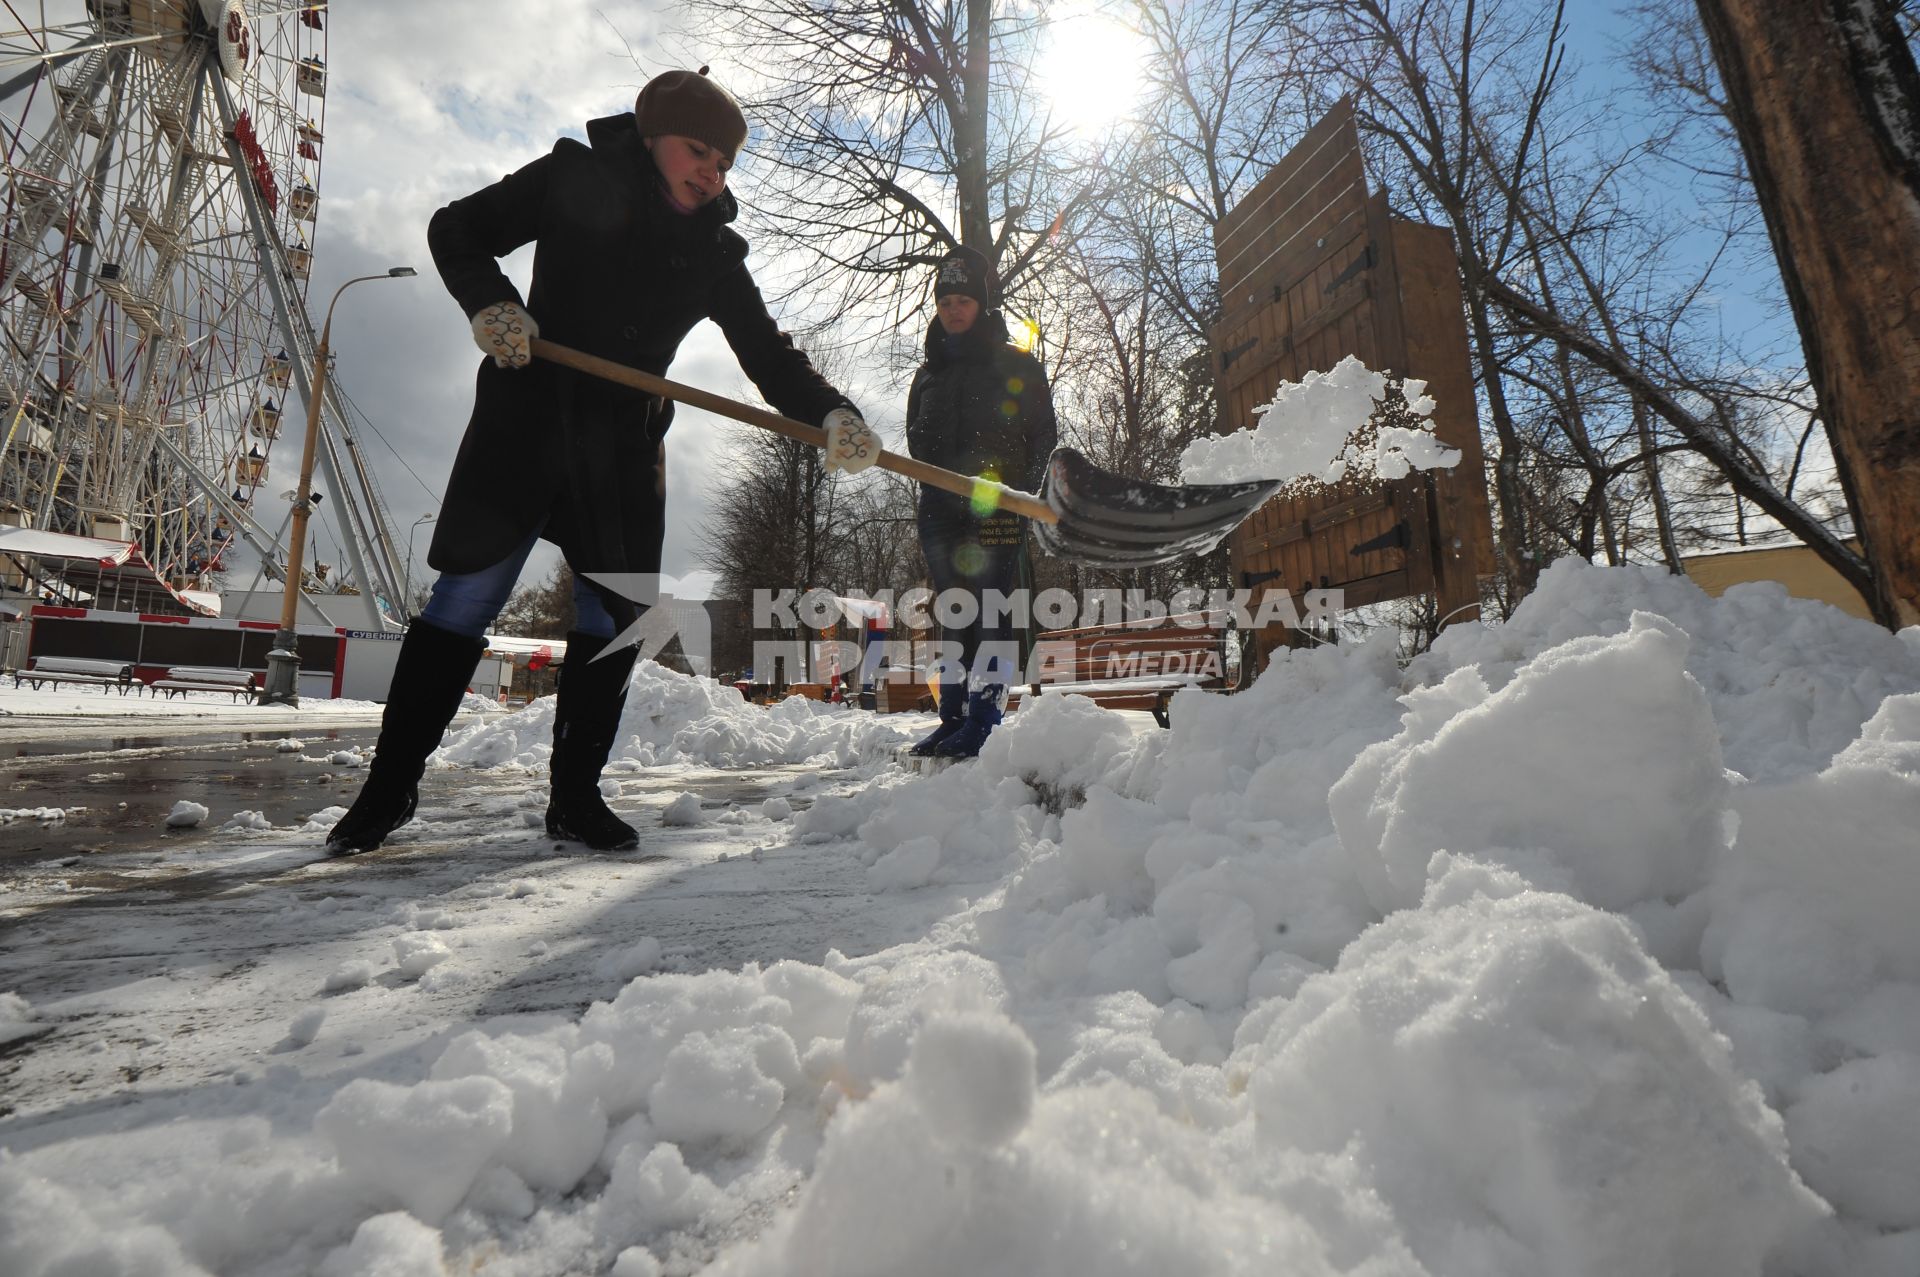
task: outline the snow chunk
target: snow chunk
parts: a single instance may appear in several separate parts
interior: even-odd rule
[[[187,800],[178,800],[164,821],[167,828],[185,828],[196,827],[208,817],[209,809],[203,805]]]
[[[323,985],[323,992],[331,993],[346,991],[363,987],[373,979],[376,969],[373,963],[362,960],[351,960],[343,963],[328,975]]]
[[[885,852],[867,872],[868,888],[876,892],[917,888],[927,884],[940,864],[942,853],[942,843],[937,837],[923,836],[910,839]]]
[[[517,1035],[490,1036],[476,1030],[456,1039],[433,1065],[431,1077],[439,1081],[483,1077],[505,1085],[512,1095],[512,1136],[500,1160],[532,1189],[561,1193],[570,1192],[600,1156],[609,1125],[597,1091],[600,1076],[613,1065],[611,1052],[602,1045],[574,1055],[557,1040]]]
[[[307,1046],[315,1040],[327,1014],[326,1008],[316,1006],[303,1011],[290,1022],[287,1040],[297,1047]]]
[[[644,937],[632,945],[607,955],[596,965],[596,974],[604,978],[625,981],[650,973],[658,967],[662,956],[662,945],[656,938]]]
[[[1802,1097],[1784,1115],[1796,1165],[1811,1186],[1842,1212],[1887,1229],[1920,1229],[1920,1121],[1920,1055],[1901,1053],[1849,1062],[1804,1084]]]
[[[304,833],[329,832],[346,815],[348,807],[336,805],[321,809],[309,815],[299,831]]]
[[[1525,664],[1506,687],[1491,695],[1477,669],[1460,669],[1436,686],[1408,693],[1400,735],[1364,750],[1328,796],[1339,838],[1375,907],[1385,913],[1419,901],[1433,853],[1444,849],[1523,868],[1544,885],[1564,887],[1591,904],[1618,910],[1645,899],[1682,897],[1703,885],[1710,860],[1725,842],[1723,814],[1728,795],[1711,708],[1700,686],[1685,670],[1688,636],[1664,618],[1636,611],[1626,635],[1572,639]]]
[[[947,1013],[931,1016],[914,1038],[904,1082],[936,1135],[948,1143],[969,1148],[984,1148],[1008,1143],[1025,1126],[1033,1110],[1036,1088],[1036,1051],[1026,1035],[1001,1013]]]
[[[854,798],[828,795],[817,798],[809,808],[795,816],[793,823],[796,834],[805,842],[820,842],[851,836],[868,813],[868,807]]]
[[[662,811],[661,825],[673,827],[692,827],[706,823],[699,796],[691,792],[683,792],[674,798]]]
[[[1181,480],[1186,484],[1225,483],[1265,479],[1335,483],[1349,477],[1401,478],[1412,470],[1453,467],[1462,454],[1440,443],[1432,434],[1433,400],[1424,394],[1425,382],[1409,378],[1400,389],[1391,386],[1388,375],[1372,371],[1351,355],[1326,372],[1311,372],[1299,383],[1282,382],[1269,403],[1255,409],[1257,425],[1227,435],[1202,437],[1189,444],[1181,457]],[[1389,414],[1376,428],[1368,428],[1381,407]]]
[[[270,832],[274,828],[271,822],[262,811],[243,810],[237,812],[226,821],[222,828],[244,832]]]
[[[454,1080],[429,1080],[407,1088],[363,1077],[347,1083],[314,1118],[314,1131],[331,1144],[343,1174],[381,1190],[424,1222],[437,1222],[459,1203],[480,1173],[508,1143],[513,1131],[513,1093],[504,1083],[489,1077],[465,1077]]]
[[[787,1085],[797,1083],[802,1074],[792,1038],[772,1025],[749,1025],[712,1032],[692,1032],[668,1053],[659,1079],[648,1095],[649,1114],[660,1135],[677,1142],[739,1144],[771,1124],[785,1101]]]
[[[602,1199],[601,1234],[628,1238],[691,1225],[722,1202],[722,1195],[709,1178],[688,1168],[680,1150],[675,1144],[633,1140],[622,1142],[613,1159],[607,1191]]]
[[[440,1232],[403,1212],[392,1212],[367,1218],[356,1228],[352,1241],[330,1253],[319,1270],[320,1277],[446,1277]]]
[[[429,970],[452,956],[448,946],[438,937],[428,933],[412,933],[396,937],[393,942],[393,950],[399,972],[406,979],[418,979]]]
[[[634,1246],[621,1251],[607,1277],[660,1277],[663,1270],[658,1260],[644,1247]]]
[[[25,998],[14,992],[0,993],[0,1045],[33,1034],[43,1026],[34,1023],[36,1013]]]
[[[83,811],[84,808],[67,809],[56,807],[0,809],[0,825],[6,825],[18,820],[37,820],[46,825],[66,821],[70,810],[74,812]]]

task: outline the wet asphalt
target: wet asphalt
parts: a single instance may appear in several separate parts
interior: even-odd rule
[[[260,810],[275,826],[297,825],[322,808],[350,803],[365,773],[360,768],[311,761],[353,747],[366,750],[379,734],[377,724],[300,733],[301,750],[282,753],[275,745],[288,737],[286,731],[105,732],[78,727],[54,727],[44,732],[0,738],[0,810],[60,808],[66,815],[55,822],[20,816],[0,824],[0,873],[41,862],[99,854],[185,848],[207,840],[234,812]],[[182,798],[209,807],[209,818],[200,829],[168,830],[164,821]]]

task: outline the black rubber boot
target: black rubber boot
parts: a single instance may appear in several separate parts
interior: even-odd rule
[[[939,745],[961,729],[967,718],[967,692],[965,683],[948,681],[940,684],[938,704],[940,723],[934,731],[910,747],[908,753],[914,756],[932,756]]]
[[[971,758],[977,756],[989,735],[1002,719],[1002,697],[1007,689],[997,684],[972,690],[967,697],[967,716],[963,724],[934,750],[936,757]]]
[[[485,647],[484,640],[458,635],[417,618],[407,631],[393,675],[374,758],[362,788],[353,805],[327,836],[327,853],[340,856],[374,849],[394,830],[411,819],[417,805],[418,785],[428,756],[436,748],[460,704]]]
[[[552,837],[580,842],[597,851],[631,850],[639,845],[639,834],[610,810],[599,791],[600,776],[615,740],[637,651],[630,645],[601,657],[611,639],[575,632],[568,634],[566,660],[559,674],[551,770],[551,791],[545,826]]]

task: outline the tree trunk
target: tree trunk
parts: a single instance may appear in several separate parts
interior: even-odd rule
[[[957,157],[956,181],[960,215],[961,243],[994,260],[987,171],[987,140],[989,109],[992,0],[967,0],[966,61],[961,73],[963,116],[953,122]]]
[[[1920,279],[1920,73],[1885,0],[1696,0],[1712,46],[1804,347],[1808,368],[1872,575],[1870,601],[1877,619],[1893,628],[1920,623]]]

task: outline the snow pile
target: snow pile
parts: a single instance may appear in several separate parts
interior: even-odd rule
[[[1626,635],[1574,638],[1538,656],[1495,694],[1472,665],[1458,669],[1437,685],[1409,692],[1400,733],[1363,751],[1328,796],[1335,827],[1370,900],[1382,913],[1418,904],[1433,854],[1452,847],[1506,861],[1605,909],[1623,909],[1645,898],[1682,898],[1704,885],[1707,865],[1723,844],[1727,793],[1715,725],[1706,695],[1684,669],[1689,640],[1671,621],[1636,611]],[[1640,746],[1624,753],[1619,744],[1631,739]]]
[[[1190,443],[1180,457],[1182,483],[1215,484],[1267,479],[1335,484],[1346,478],[1399,479],[1412,471],[1453,467],[1461,454],[1434,438],[1430,416],[1435,405],[1422,380],[1409,378],[1397,384],[1349,355],[1328,372],[1309,372],[1300,383],[1282,382],[1271,401],[1255,410],[1257,425],[1225,435],[1204,437]],[[1376,412],[1385,406],[1387,419],[1376,422]]]
[[[1920,986],[1920,931],[1915,912],[1920,900],[1920,825],[1920,693],[1886,699],[1858,737],[1819,773],[1737,791],[1733,803],[1740,833],[1709,893],[1710,919],[1702,946],[1705,974],[1722,983],[1733,1000],[1806,1016],[1862,998],[1891,980]]]
[[[210,813],[209,809],[204,805],[185,799],[176,801],[164,822],[167,828],[189,828],[196,827],[206,820]]]
[[[791,697],[769,708],[752,705],[735,689],[708,679],[682,675],[645,659],[635,667],[610,764],[613,771],[683,763],[723,767],[760,767],[819,759],[829,766],[844,767],[883,759],[907,737],[881,716]],[[511,715],[453,732],[433,758],[440,763],[479,767],[515,766],[544,771],[550,750],[555,698],[544,698]]]
[[[1130,739],[1073,698],[1041,698],[992,739],[978,766],[908,783],[885,777],[845,800],[833,824],[856,830],[874,891],[1004,877],[1005,896],[963,932],[1040,994],[1081,1006],[1090,996],[1145,996],[1150,1041],[1178,1071],[1222,1067],[1253,1084],[1256,1111],[1289,1114],[1287,1146],[1340,1154],[1377,1126],[1372,1190],[1394,1205],[1410,1249],[1435,1271],[1524,1272],[1571,1253],[1574,1271],[1754,1271],[1772,1247],[1807,1247],[1819,1188],[1850,1222],[1822,1240],[1808,1271],[1870,1271],[1870,1253],[1914,1256],[1920,1239],[1870,1244],[1875,1229],[1916,1227],[1893,1201],[1920,1172],[1907,1103],[1920,1081],[1920,1004],[1920,860],[1911,853],[1920,803],[1920,662],[1910,641],[1766,586],[1715,599],[1663,573],[1561,564],[1507,626],[1454,632],[1404,673],[1384,642],[1290,653],[1240,697],[1181,696],[1172,733]],[[1657,1183],[1724,1187],[1694,1224],[1614,1173],[1631,1149]],[[1110,1042],[1097,1072],[1138,1079],[1140,1059]],[[1476,1043],[1483,1015],[1534,1036]],[[1190,1071],[1161,1100],[1193,1105]],[[1353,1003],[1331,1020],[1333,989]],[[1443,1032],[1447,1005],[1469,1018]],[[1440,970],[1464,963],[1452,993]],[[1429,1130],[1406,1125],[1424,1102]]]
[[[144,1151],[117,1132],[110,1157],[196,1170],[78,1186],[72,1161],[37,1149],[0,1165],[0,1230],[21,1273],[112,1270],[113,1255],[148,1255],[159,1272],[447,1271],[780,1274],[1166,1273],[1493,1277],[1602,1273],[1907,1277],[1920,1270],[1920,894],[1920,644],[1766,590],[1713,599],[1661,573],[1557,564],[1506,626],[1455,632],[1403,671],[1390,640],[1286,653],[1238,696],[1179,695],[1171,730],[1146,735],[1076,697],[1038,697],[1012,716],[975,764],[921,777],[889,772],[793,814],[768,857],[857,857],[873,896],[857,908],[923,918],[916,940],[866,955],[693,973],[666,970],[650,937],[599,958],[602,975],[633,980],[580,1015],[440,1026],[418,1056],[380,1076],[302,1078],[307,1126],[275,1095],[275,1135],[229,1167],[206,1134],[207,1151]],[[421,995],[454,945],[418,929],[393,942],[401,988],[350,961],[327,980],[338,1022]],[[727,736],[731,711],[715,693],[649,675],[635,700],[683,697]],[[630,712],[628,757],[674,745]],[[785,729],[834,715],[762,713]],[[779,732],[728,737],[761,749]]]

